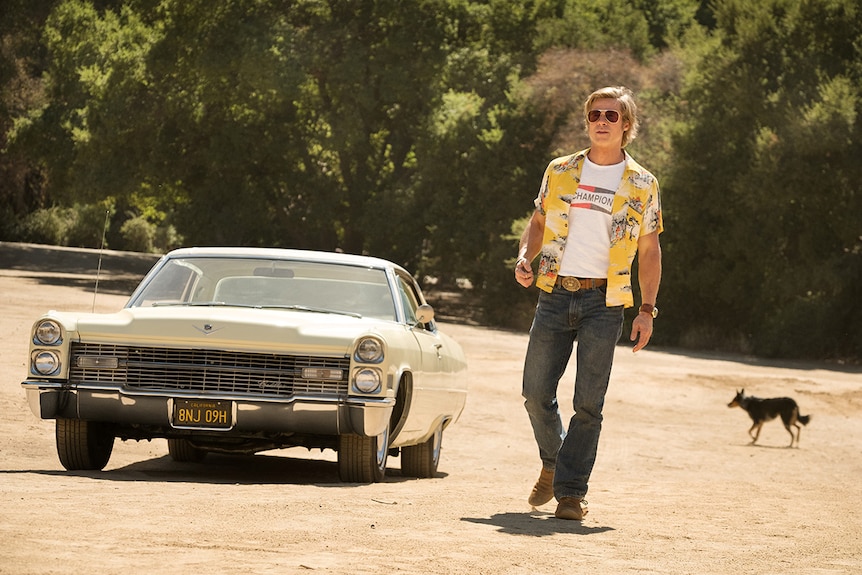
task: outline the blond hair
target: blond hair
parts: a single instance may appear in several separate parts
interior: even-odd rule
[[[638,133],[639,121],[637,114],[637,108],[632,91],[623,86],[613,86],[601,88],[595,91],[588,96],[584,104],[584,111],[585,127],[588,131],[589,124],[587,116],[595,101],[601,99],[613,99],[619,101],[621,108],[621,121],[629,123],[629,129],[624,131],[622,141],[622,148],[624,148],[635,139]]]

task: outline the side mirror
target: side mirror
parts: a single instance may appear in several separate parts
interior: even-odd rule
[[[426,324],[434,320],[434,311],[431,305],[426,304],[422,304],[417,308],[416,315],[417,323],[422,324]]]

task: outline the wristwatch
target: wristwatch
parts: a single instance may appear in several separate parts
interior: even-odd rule
[[[646,313],[650,314],[653,319],[657,318],[659,312],[658,308],[654,305],[645,303],[640,306],[639,312]]]

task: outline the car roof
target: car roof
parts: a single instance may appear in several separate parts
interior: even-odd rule
[[[387,268],[399,270],[409,273],[402,267],[390,261],[381,258],[351,254],[310,250],[277,248],[235,247],[189,247],[170,251],[164,256],[169,258],[190,256],[205,257],[245,257],[290,260],[299,260],[377,268]]]

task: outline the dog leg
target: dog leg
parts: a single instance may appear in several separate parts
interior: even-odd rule
[[[759,434],[763,424],[763,422],[755,423],[749,430],[749,434],[752,438],[751,445],[755,444],[759,436]],[[756,433],[751,433],[756,430]]]
[[[796,439],[790,425],[786,424],[785,423],[785,427],[791,437],[791,441],[789,446],[791,449],[794,445]]]
[[[799,434],[800,428],[797,422],[799,413],[798,407],[794,405],[793,410],[787,418],[782,414],[782,419],[785,427],[791,436],[791,440],[790,447],[792,448],[795,442],[798,448],[799,438]],[[796,427],[797,431],[795,437],[791,426]]]

